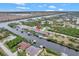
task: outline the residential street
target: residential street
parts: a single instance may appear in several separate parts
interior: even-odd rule
[[[42,45],[46,47],[47,48],[53,49],[58,52],[64,53],[70,56],[74,55],[75,56],[79,56],[79,52],[77,52],[73,50],[63,46],[59,45],[55,43],[49,42],[44,39],[39,39],[38,37],[32,36],[28,36],[27,33],[21,33],[21,31],[16,31],[16,29],[13,29],[6,25],[5,28],[14,33],[16,33],[16,34],[21,36],[25,38],[29,41],[30,40],[36,40],[37,41],[36,45],[38,46]]]
[[[0,26],[1,27],[3,27],[14,33],[23,37],[27,39],[26,40],[30,41],[31,40],[36,40],[36,46],[38,46],[42,45],[46,47],[47,48],[51,48],[49,49],[54,50],[58,52],[67,54],[69,56],[79,56],[79,52],[77,52],[73,50],[68,48],[55,43],[49,42],[44,39],[41,39],[37,37],[33,36],[28,36],[27,33],[23,32],[25,33],[21,33],[21,31],[17,31],[17,30],[12,28],[7,25],[7,24],[11,22],[3,22],[5,23],[1,23]],[[12,55],[14,54],[10,54],[12,53],[7,49],[6,53]],[[0,45],[3,49],[4,47],[6,51],[6,49],[0,42]],[[7,53],[7,51],[9,52],[11,53]],[[14,22],[16,22],[15,20]],[[17,22],[18,22],[18,21],[17,20]]]

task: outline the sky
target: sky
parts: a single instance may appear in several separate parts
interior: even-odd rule
[[[0,11],[79,11],[79,3],[0,3]]]

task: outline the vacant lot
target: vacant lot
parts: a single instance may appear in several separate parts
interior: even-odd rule
[[[64,12],[0,12],[0,22],[11,21],[23,19],[34,17],[41,16],[54,14],[59,14]]]

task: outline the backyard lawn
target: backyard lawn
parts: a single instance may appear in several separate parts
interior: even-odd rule
[[[25,39],[19,36],[16,37],[16,38],[8,42],[6,42],[6,46],[13,52],[15,52],[17,48],[17,45]]]

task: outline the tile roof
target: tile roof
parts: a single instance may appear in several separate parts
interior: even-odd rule
[[[25,42],[22,42],[18,44],[19,48],[24,50],[29,47],[30,47],[30,44]]]

